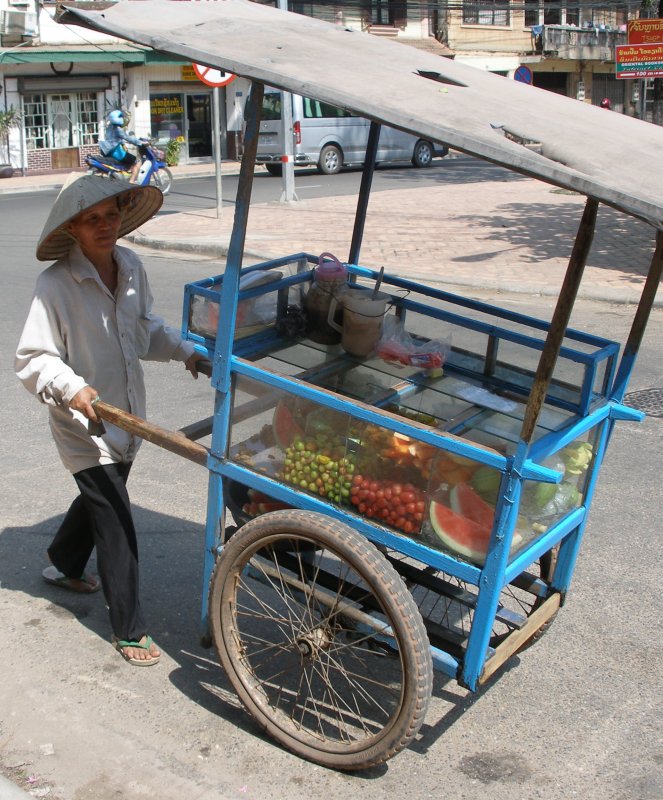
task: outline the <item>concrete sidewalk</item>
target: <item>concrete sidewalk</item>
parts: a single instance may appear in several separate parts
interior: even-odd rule
[[[360,260],[365,265],[438,286],[557,296],[560,289],[585,201],[583,196],[501,170],[491,170],[487,179],[463,180],[467,157],[445,159],[443,173],[420,172],[421,187],[376,191],[371,195]],[[259,203],[251,205],[245,245],[246,261],[264,260],[303,251],[315,254],[331,251],[343,260],[348,257],[356,205],[355,196],[337,196],[286,203]],[[595,235],[579,297],[615,303],[636,303],[640,296],[654,248],[654,230],[645,223],[601,205]],[[168,197],[161,212],[128,238],[138,244],[156,248],[196,252],[222,257],[226,255],[233,222],[233,210],[226,206],[218,219],[216,209],[168,212]],[[31,191],[63,183],[63,175],[5,179],[0,182],[0,191]],[[215,174],[213,164],[174,167],[176,193],[177,178]],[[222,174],[238,174],[238,162],[222,162]],[[663,307],[662,292],[655,304]]]

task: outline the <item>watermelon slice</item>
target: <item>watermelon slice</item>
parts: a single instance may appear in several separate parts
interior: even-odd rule
[[[303,427],[297,422],[292,411],[285,401],[281,400],[276,406],[273,417],[272,427],[276,443],[280,449],[285,450],[294,442],[297,437],[303,437],[305,432]]]
[[[431,501],[430,508],[430,518],[433,529],[445,546],[478,565],[483,565],[485,559],[494,517],[494,508],[487,503],[466,483],[460,483],[450,491],[451,508],[442,503]],[[516,530],[513,537],[511,551],[515,551],[523,538]]]
[[[493,523],[495,508],[489,504],[467,483],[459,483],[451,489],[450,494],[451,508],[458,514],[476,523],[480,526],[486,528],[490,531]]]

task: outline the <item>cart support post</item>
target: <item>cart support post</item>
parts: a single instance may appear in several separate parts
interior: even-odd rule
[[[349,256],[349,263],[358,264],[372,182],[375,167],[378,145],[381,128],[380,124],[372,121],[370,126],[364,165],[360,187]]]
[[[656,237],[656,245],[641,297],[638,306],[624,350],[610,395],[610,399],[622,402],[641,343],[663,272],[663,231],[658,230]]]
[[[599,202],[595,199],[588,196],[564,280],[539,362],[525,413],[520,436],[525,443],[530,443],[542,408],[558,355],[570,317],[592,242]]]
[[[203,597],[201,620],[201,632],[204,637],[208,629],[207,613],[207,595],[217,551],[225,525],[225,507],[222,475],[215,470],[215,464],[225,456],[227,450],[231,409],[231,371],[230,367],[234,338],[239,281],[243,258],[255,163],[264,87],[263,83],[253,83],[247,110],[247,125],[237,193],[236,205],[224,276],[220,293],[219,316],[212,372],[212,387],[216,391],[211,451],[213,457],[208,460],[209,475],[202,591]]]

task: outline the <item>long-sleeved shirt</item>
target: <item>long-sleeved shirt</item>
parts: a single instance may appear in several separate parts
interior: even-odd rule
[[[141,143],[140,139],[125,132],[121,126],[113,125],[108,125],[105,134],[105,139],[99,142],[100,151],[105,155],[117,158],[121,158],[123,153],[115,149],[124,142],[127,142],[136,145]]]
[[[93,265],[75,243],[69,253],[40,274],[25,325],[18,345],[15,362],[16,373],[27,389],[49,407],[51,431],[64,466],[74,473],[93,466],[133,460],[141,440],[116,426],[105,422],[106,433],[99,437],[88,434],[88,421],[81,413],[70,409],[68,403],[87,384],[96,389],[103,400],[143,418],[146,412],[145,384],[140,359],[157,361],[186,360],[194,351],[193,345],[182,340],[179,331],[166,326],[163,320],[152,314],[152,297],[145,271],[139,259],[131,250],[116,245],[114,257],[119,269],[117,288],[114,296],[101,280]]]

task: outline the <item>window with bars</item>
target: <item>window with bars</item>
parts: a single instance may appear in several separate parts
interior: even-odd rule
[[[99,139],[97,105],[96,93],[92,92],[85,92],[78,95],[78,121],[80,145],[92,145],[97,143]]]
[[[508,26],[510,23],[510,12],[508,3],[501,2],[490,2],[464,2],[463,7],[463,23],[475,25],[500,26]]]
[[[74,146],[93,145],[99,141],[97,99],[95,91],[65,94],[32,94],[23,96],[23,109],[25,125],[26,145],[28,150]]]
[[[48,126],[46,100],[46,95],[41,94],[23,95],[23,111],[27,150],[34,150],[49,147]]]

